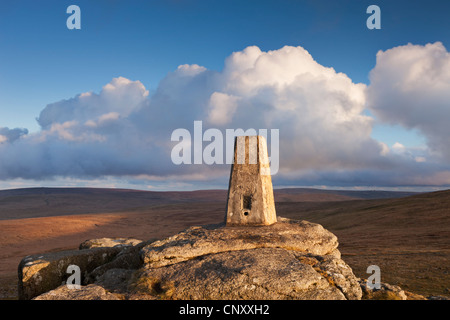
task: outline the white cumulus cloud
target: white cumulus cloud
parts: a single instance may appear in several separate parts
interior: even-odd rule
[[[122,77],[114,78],[98,92],[86,92],[69,99],[51,103],[44,108],[37,119],[41,127],[39,132],[30,134],[24,129],[0,128],[0,179],[50,179],[54,177],[71,177],[83,179],[95,179],[103,177],[146,177],[150,180],[161,181],[169,178],[177,181],[227,179],[229,166],[174,165],[171,160],[172,141],[171,134],[175,129],[184,128],[192,132],[194,121],[203,119],[203,129],[216,128],[225,133],[225,129],[278,129],[280,134],[280,170],[274,181],[336,185],[381,185],[450,183],[440,172],[449,172],[448,163],[432,161],[429,154],[420,150],[412,153],[400,144],[389,147],[381,141],[374,140],[371,136],[374,119],[363,112],[367,106],[382,120],[420,129],[436,151],[448,145],[449,128],[443,124],[449,118],[448,54],[441,43],[424,46],[404,46],[378,53],[376,66],[372,72],[370,86],[354,82],[345,74],[318,63],[305,48],[286,46],[280,49],[265,52],[253,45],[226,58],[223,70],[217,72],[198,65],[182,65],[165,76],[151,96],[143,83]]]
[[[450,117],[450,54],[440,41],[422,46],[410,44],[378,52],[376,65],[370,74],[370,84],[367,95],[369,108],[384,122],[392,124],[400,124],[406,128],[419,130],[426,138],[431,151],[444,157],[446,161],[450,161],[450,126],[448,125]]]

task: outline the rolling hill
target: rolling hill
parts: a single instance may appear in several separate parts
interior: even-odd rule
[[[0,255],[0,298],[14,298],[17,280],[17,266],[21,259],[27,255],[58,250],[75,249],[83,240],[104,237],[132,237],[140,239],[161,238],[169,236],[190,226],[220,222],[224,220],[227,190],[202,190],[186,192],[159,192],[118,189],[74,188],[32,188],[0,191],[0,244],[2,248]],[[399,285],[407,290],[424,295],[450,295],[450,190],[418,194],[382,191],[339,191],[298,188],[274,189],[277,215],[289,218],[302,219],[321,224],[337,235],[343,259],[351,266],[357,276],[367,279],[366,268],[372,264],[380,266],[382,281]]]
[[[208,202],[226,202],[227,190],[170,191],[165,192],[145,191],[125,189],[79,188],[26,188],[20,189],[0,190],[0,220],[21,219],[34,217],[101,213],[108,212],[117,212],[125,210],[135,210],[142,207],[149,207],[170,204]],[[375,191],[368,191],[322,190],[306,188],[287,188],[273,190],[276,202],[307,202],[340,201],[362,199],[393,198],[401,197],[413,194],[405,192]]]
[[[277,212],[288,218],[303,219],[321,224],[337,235],[344,260],[351,265],[355,273],[361,277],[367,277],[366,270],[367,266],[374,264],[380,266],[382,275],[386,282],[399,285],[403,288],[427,295],[435,294],[450,295],[450,190],[430,192],[407,197],[392,199],[360,200],[336,202],[308,203],[298,203],[294,206],[290,203],[277,203]]]

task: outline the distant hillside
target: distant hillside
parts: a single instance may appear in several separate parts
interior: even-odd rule
[[[450,190],[418,194],[378,191],[363,191],[321,190],[305,188],[275,189],[276,211],[278,216],[309,221],[321,224],[338,236],[340,252],[358,277],[367,278],[366,268],[373,264],[380,266],[382,281],[400,286],[406,290],[426,295],[430,294],[449,295],[450,291]],[[0,244],[3,250],[0,254],[0,296],[11,297],[10,291],[17,290],[17,263],[26,255],[48,251],[72,249],[86,239],[106,237],[134,237],[140,239],[161,238],[169,236],[190,226],[221,222],[224,218],[227,190],[203,190],[187,192],[161,192],[113,189],[79,188],[33,188],[0,191]]]
[[[275,193],[286,195],[308,195],[312,197],[313,195],[325,197],[326,196],[330,196],[341,197],[341,199],[348,198],[345,200],[356,199],[376,199],[399,198],[414,195],[419,193],[415,192],[394,191],[372,190],[329,190],[309,188],[284,188],[280,189],[276,189]],[[331,199],[325,201],[332,201]]]
[[[183,192],[158,192],[122,189],[82,188],[29,188],[25,189],[16,189],[0,191],[0,220],[26,218],[48,216],[65,215],[88,214],[123,211],[126,210],[137,209],[141,207],[152,207],[165,204],[187,203],[192,202],[215,201],[225,201],[226,197],[226,191],[222,190],[210,190],[206,192],[201,191]]]
[[[450,190],[419,194],[413,196],[391,199],[377,199],[331,202],[299,202],[295,203],[285,202],[277,203],[277,214],[286,217],[296,219],[302,219],[320,224],[337,235],[344,258],[353,268],[357,276],[367,277],[366,270],[367,266],[374,264],[381,267],[382,280],[425,295],[436,293],[448,296],[450,292],[450,209]]]
[[[277,203],[277,213],[281,214],[288,217],[296,217],[319,223],[330,229],[337,230],[356,226],[367,229],[368,233],[374,226],[378,231],[380,226],[390,229],[402,227],[400,228],[411,230],[412,227],[422,229],[426,226],[435,228],[435,230],[440,230],[448,223],[450,223],[450,190],[416,194],[411,196],[399,198],[379,199],[321,202],[308,202],[296,204],[284,203],[283,202]],[[450,228],[442,230],[450,233]]]
[[[87,214],[121,211],[170,204],[201,202],[221,202],[226,203],[227,195],[227,190],[208,190],[160,192],[123,189],[88,188],[26,188],[22,189],[0,190],[0,220],[62,215]],[[276,202],[308,202],[341,201],[360,199],[395,198],[413,194],[405,192],[370,191],[321,190],[309,188],[286,188],[273,190]]]

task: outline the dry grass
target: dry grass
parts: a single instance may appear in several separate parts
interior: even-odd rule
[[[132,292],[136,295],[148,295],[160,298],[161,299],[171,299],[175,289],[174,283],[170,281],[163,281],[154,277],[146,276],[140,271],[138,270],[131,280],[130,282],[129,289]]]

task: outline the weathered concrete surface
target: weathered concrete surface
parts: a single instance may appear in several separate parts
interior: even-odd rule
[[[268,157],[266,139],[262,136],[240,136],[235,139],[234,161],[231,170],[227,201],[226,226],[247,225],[270,225],[277,221],[274,201],[273,190]]]

